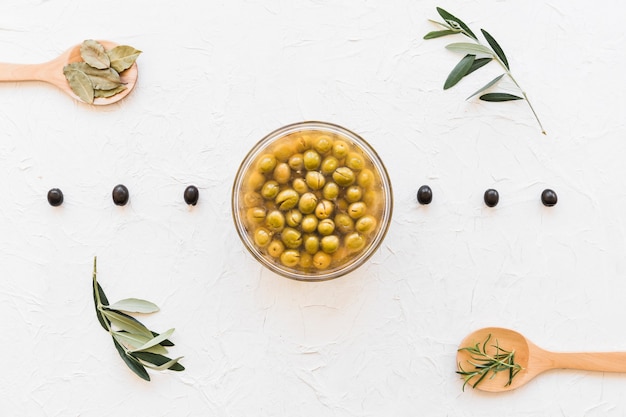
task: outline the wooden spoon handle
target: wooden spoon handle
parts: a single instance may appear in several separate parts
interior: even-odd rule
[[[608,372],[626,372],[626,352],[595,352],[591,353],[552,353],[551,356],[553,368],[558,368]]]
[[[0,63],[0,81],[9,81],[7,82],[16,81],[49,81],[49,65],[45,64],[22,64]]]

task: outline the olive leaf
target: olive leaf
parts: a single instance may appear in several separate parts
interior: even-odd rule
[[[423,39],[433,39],[449,35],[460,34],[470,38],[473,42],[457,42],[446,45],[446,49],[455,52],[466,54],[449,74],[444,84],[444,90],[448,89],[455,85],[464,77],[479,69],[494,60],[504,69],[505,73],[495,78],[467,98],[469,99],[479,94],[497,83],[502,77],[507,76],[520,91],[521,96],[507,93],[490,93],[482,95],[479,99],[490,102],[501,102],[519,100],[525,100],[541,130],[542,134],[547,134],[534,108],[525,92],[511,73],[508,60],[502,48],[492,35],[485,30],[481,29],[482,34],[489,46],[483,44],[463,21],[440,7],[435,8],[445,22],[430,21],[445,29],[429,32],[425,35]]]
[[[159,311],[159,307],[155,304],[151,302],[145,300],[134,298],[129,298],[120,300],[113,304],[109,306],[110,309],[123,311],[129,313],[151,313]]]
[[[81,45],[80,50],[81,56],[84,61],[89,65],[95,68],[100,69],[105,69],[110,67],[110,60],[108,55],[105,50],[104,46],[98,42],[94,40],[85,40]]]
[[[68,82],[70,87],[75,94],[82,100],[87,103],[93,103],[94,97],[94,89],[93,84],[89,76],[80,70],[66,67],[64,69],[64,74]]]
[[[512,94],[506,93],[490,93],[480,96],[479,98],[484,101],[493,102],[501,102],[519,100],[523,100],[523,98]]]
[[[475,55],[468,54],[455,66],[449,75],[444,84],[444,90],[448,89],[455,85],[467,74],[473,63],[475,59]]]
[[[112,337],[114,345],[119,354],[128,367],[137,375],[147,381],[151,381],[145,367],[156,370],[166,370],[181,371],[185,369],[178,361],[183,357],[171,359],[166,356],[167,352],[166,346],[175,346],[168,338],[175,332],[172,328],[160,334],[149,329],[135,318],[125,313],[121,309],[131,312],[151,313],[159,310],[155,304],[145,300],[134,298],[127,298],[110,305],[104,292],[97,280],[97,260],[94,256],[92,293],[97,317],[100,324]]]
[[[119,72],[122,72],[127,69],[131,67],[135,62],[139,55],[143,51],[140,51],[130,46],[126,45],[120,45],[113,48],[107,52],[110,62],[110,67],[114,69]]]

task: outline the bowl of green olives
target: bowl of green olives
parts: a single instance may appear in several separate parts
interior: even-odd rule
[[[376,151],[360,136],[340,126],[324,122],[310,121],[291,124],[273,131],[260,140],[245,157],[236,175],[232,191],[232,214],[237,231],[245,247],[261,264],[276,273],[289,278],[306,281],[319,281],[337,278],[354,270],[367,261],[376,251],[385,237],[391,220],[393,204],[392,189],[387,171]]]

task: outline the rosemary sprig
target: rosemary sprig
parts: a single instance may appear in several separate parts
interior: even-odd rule
[[[438,6],[437,11],[445,22],[429,20],[445,29],[428,32],[423,39],[432,39],[450,35],[460,34],[470,38],[471,42],[461,42],[449,44],[446,48],[453,51],[466,54],[449,74],[444,84],[444,90],[456,85],[461,79],[494,60],[503,68],[504,73],[493,79],[467,98],[467,100],[487,90],[498,83],[504,76],[508,77],[519,90],[522,96],[507,93],[497,92],[482,94],[479,98],[484,101],[493,102],[500,102],[518,100],[526,100],[543,134],[547,134],[534,108],[527,95],[511,72],[509,63],[504,52],[496,40],[485,30],[481,29],[482,34],[489,46],[483,44],[464,22]]]
[[[459,362],[456,373],[461,375],[464,381],[462,389],[464,391],[465,387],[469,382],[473,389],[479,384],[491,373],[490,379],[494,378],[498,372],[504,371],[508,373],[508,380],[505,386],[509,386],[512,382],[513,378],[523,369],[521,365],[515,363],[515,351],[508,351],[500,347],[497,340],[492,346],[496,351],[492,354],[487,354],[488,341],[492,338],[490,333],[483,343],[477,343],[473,346],[464,347],[457,350],[462,351],[466,351],[470,354],[470,358],[466,361],[475,368],[472,370],[465,370]]]
[[[94,257],[93,282],[93,296],[97,318],[101,326],[111,335],[116,349],[126,364],[133,372],[146,381],[150,381],[150,377],[146,369],[183,371],[185,368],[178,362],[182,357],[172,359],[166,356],[167,352],[166,348],[175,345],[168,339],[174,331],[173,328],[161,334],[150,330],[135,318],[127,313],[138,313],[149,314],[159,310],[158,306],[148,301],[134,298],[123,299],[111,305],[96,278],[97,272],[96,263],[98,258]]]

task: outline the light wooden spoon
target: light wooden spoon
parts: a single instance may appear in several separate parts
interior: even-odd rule
[[[49,83],[56,86],[75,99],[79,101],[83,102],[71,89],[67,80],[63,72],[63,67],[68,64],[74,62],[82,61],[80,50],[80,44],[69,49],[58,57],[50,61],[40,64],[22,64],[0,63],[0,82],[41,81]],[[96,105],[107,105],[117,102],[128,95],[134,89],[138,76],[138,70],[135,62],[131,67],[121,73],[120,76],[121,81],[126,85],[126,89],[115,95],[105,98],[95,98],[93,104]],[[118,45],[109,41],[99,41],[106,49],[110,49]]]
[[[500,348],[515,352],[514,361],[523,368],[512,380],[510,385],[506,385],[509,379],[509,374],[505,371],[499,371],[493,378],[491,373],[480,382],[475,388],[483,391],[494,392],[508,391],[519,387],[525,384],[541,373],[553,369],[570,369],[606,372],[626,372],[626,352],[560,353],[544,350],[536,345],[519,333],[505,328],[490,327],[477,330],[466,337],[461,343],[460,348],[480,344],[481,348],[488,335],[492,335],[487,345],[487,353],[494,354],[496,341]],[[475,368],[467,362],[471,355],[468,351],[459,350],[457,354],[457,364],[461,365],[465,371]],[[473,385],[471,379],[467,386]]]

